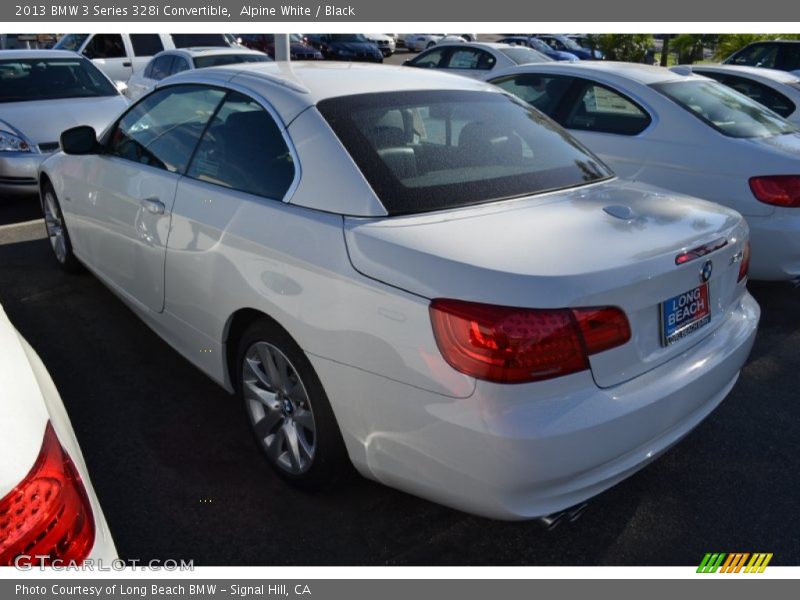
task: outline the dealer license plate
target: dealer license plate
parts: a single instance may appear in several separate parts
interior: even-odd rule
[[[661,303],[662,344],[667,347],[709,323],[711,319],[708,286],[706,282],[697,287],[669,299]]]

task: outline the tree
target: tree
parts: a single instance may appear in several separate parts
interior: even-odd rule
[[[597,36],[598,46],[608,60],[635,62],[642,62],[645,58],[649,50],[653,49],[654,43],[652,35],[648,34],[601,34]]]

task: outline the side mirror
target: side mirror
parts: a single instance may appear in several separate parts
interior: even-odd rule
[[[60,134],[60,145],[63,152],[73,155],[85,155],[97,153],[100,147],[97,139],[95,130],[90,126],[78,126],[66,130]]]
[[[128,86],[126,82],[119,80],[115,80],[114,84],[119,93],[124,95],[128,88]]]

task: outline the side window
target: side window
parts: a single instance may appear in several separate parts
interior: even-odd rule
[[[530,74],[525,73],[493,81],[494,84],[513,94],[549,116],[553,117],[560,106],[562,100],[573,81],[570,77]]]
[[[491,70],[496,62],[495,57],[485,51],[469,48],[458,49],[452,52],[447,65],[448,68],[478,70]]]
[[[190,65],[186,59],[180,56],[175,56],[170,70],[170,74],[178,73],[190,69]]]
[[[164,49],[159,34],[131,34],[130,38],[133,50],[135,56],[153,56]]]
[[[280,130],[270,114],[255,101],[237,92],[230,92],[201,140],[187,175],[202,181],[273,199],[283,199],[294,178],[295,170],[292,156]]]
[[[769,68],[775,68],[778,51],[777,45],[773,44],[757,44],[742,50],[731,62],[731,64],[754,66]]]
[[[428,68],[438,68],[444,54],[444,49],[440,48],[438,49],[433,49],[412,60],[410,64],[415,67]]]
[[[172,172],[184,173],[188,162],[206,125],[226,93],[218,89],[187,85],[166,87],[151,94],[133,106],[116,125],[107,148],[108,154]]]
[[[567,116],[563,124],[566,128],[587,131],[592,131],[624,135],[636,135],[645,129],[651,122],[649,115],[635,103],[618,93],[606,87],[596,84],[586,82],[585,86],[579,94],[576,102]]]
[[[800,43],[797,44],[793,43],[791,44],[782,44],[779,49],[777,63],[776,67],[782,70],[791,71],[800,70]]]
[[[722,83],[760,103],[781,116],[786,117],[795,111],[795,104],[787,97],[770,87],[750,79],[732,75],[708,72],[702,74],[713,78]]]
[[[122,37],[120,34],[95,34],[82,52],[88,59],[99,59],[124,58],[126,53]]]
[[[148,63],[143,72],[143,77],[145,78],[152,79],[153,77],[152,75],[154,67],[155,61],[157,59],[151,59]]]
[[[154,80],[159,81],[171,74],[172,65],[174,57],[172,54],[165,54],[155,58],[152,62],[152,66],[149,77]]]

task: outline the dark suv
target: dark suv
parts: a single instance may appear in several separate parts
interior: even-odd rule
[[[769,68],[793,72],[800,74],[800,41],[776,40],[754,42],[746,46],[723,61],[723,64],[742,65]]]

